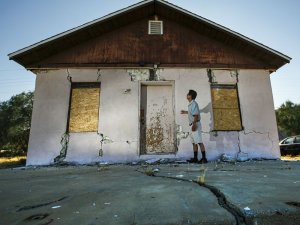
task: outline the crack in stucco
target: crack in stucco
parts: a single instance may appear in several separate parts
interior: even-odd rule
[[[60,143],[62,147],[60,151],[59,155],[54,158],[54,163],[58,163],[63,162],[66,157],[67,152],[68,148],[69,140],[70,136],[69,133],[64,133],[61,137],[61,139]]]
[[[97,133],[100,137],[101,138],[100,143],[99,156],[102,157],[103,157],[103,144],[113,143],[115,141],[111,140],[108,136],[106,136],[102,133]]]
[[[177,135],[176,133],[177,139],[177,146],[181,145],[180,144],[180,142],[182,139],[186,139],[189,135],[189,132],[185,132],[182,130],[182,126],[180,125],[176,125],[176,129]]]
[[[179,181],[182,181],[196,184],[209,190],[217,199],[219,206],[223,208],[231,214],[235,219],[236,225],[248,225],[252,224],[252,223],[249,218],[247,218],[245,214],[239,208],[229,201],[228,200],[225,195],[221,190],[214,186],[203,183],[201,185],[198,181],[194,180],[188,180],[183,178],[159,175],[158,176],[155,172],[151,173],[151,177],[155,177],[171,179]],[[146,171],[141,171],[137,168],[136,171],[145,175],[150,176]]]
[[[236,81],[237,84],[239,81],[239,74],[238,70],[230,70],[230,75],[231,77],[235,77]]]
[[[96,81],[99,82],[100,82],[101,76],[102,76],[101,71],[101,69],[98,69],[97,72],[97,77]]]
[[[244,131],[242,131],[242,135],[243,133],[246,137],[246,135],[253,134],[266,135],[266,136],[270,142],[271,146],[271,149],[275,148],[274,147],[274,140],[272,140],[270,132],[262,132],[254,130],[248,131],[247,133],[244,129]],[[240,135],[239,135],[241,132],[240,130],[238,133],[238,137],[239,152],[242,152],[240,148]]]
[[[241,143],[241,139],[240,135],[242,134],[246,136],[251,134],[266,135],[266,136],[270,143],[271,147],[271,149],[273,149],[275,145],[274,146],[274,141],[271,137],[271,133],[269,132],[262,132],[254,130],[248,131],[242,130],[244,131],[237,131],[237,145],[238,149],[237,156],[240,154],[247,154],[248,156],[248,153],[243,151],[242,148]],[[177,146],[179,146],[182,139],[187,139],[190,134],[190,132],[186,132],[182,131],[182,127],[181,125],[177,125]],[[201,133],[206,134],[213,134],[215,137],[218,136],[217,131],[201,131]]]
[[[212,83],[216,83],[216,77],[213,72],[212,69],[207,69],[207,74],[209,83],[214,84]]]
[[[240,142],[240,132],[237,133],[238,140],[238,144],[237,142],[238,148],[238,153],[236,154],[242,153]]]

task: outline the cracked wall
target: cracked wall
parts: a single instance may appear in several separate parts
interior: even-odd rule
[[[243,124],[245,128],[245,133],[241,133],[240,137],[242,149],[245,153],[246,151],[250,157],[279,158],[280,157],[279,144],[274,106],[270,78],[268,71],[254,70],[246,70],[241,72],[239,79],[239,92],[241,108],[243,120]],[[255,91],[253,91],[253,87],[255,87]]]
[[[143,160],[155,157],[164,158],[187,158],[192,156],[192,148],[189,137],[187,135],[190,131],[186,115],[181,115],[180,110],[187,109],[186,95],[189,89],[195,89],[198,93],[197,100],[200,108],[204,143],[207,149],[207,156],[209,160],[217,159],[223,153],[236,156],[239,151],[246,153],[251,157],[278,158],[280,154],[278,144],[278,139],[272,94],[269,73],[263,70],[239,70],[238,78],[231,71],[214,70],[214,81],[220,83],[229,83],[238,81],[239,94],[244,132],[212,132],[213,125],[210,84],[206,69],[169,69],[165,68],[159,71],[164,80],[175,81],[174,91],[175,105],[174,109],[178,150],[175,155],[151,156],[140,156],[139,147],[139,82],[131,80],[126,69],[109,69],[101,70],[101,95],[98,132],[102,133],[114,141],[103,145],[103,156],[99,157],[100,142],[97,132],[70,133],[70,136],[66,160],[83,163],[87,163],[103,161],[120,162]],[[61,148],[60,142],[61,134],[65,133],[68,114],[70,83],[67,79],[67,74],[65,69],[59,70],[50,70],[46,73],[37,73],[36,89],[32,120],[32,126],[30,138],[27,165],[49,165],[59,153]],[[99,78],[98,69],[71,69],[69,72],[74,82],[95,82]]]

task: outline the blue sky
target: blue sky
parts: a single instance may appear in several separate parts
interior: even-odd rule
[[[293,58],[290,64],[286,65],[271,75],[271,79],[275,105],[277,109],[285,100],[290,100],[296,103],[300,103],[300,6],[300,0],[195,0],[168,0],[172,3],[220,24],[268,46],[285,54]],[[11,96],[19,93],[23,91],[34,90],[35,75],[27,71],[22,67],[16,63],[8,59],[7,54],[69,29],[133,4],[139,2],[135,0],[113,0],[109,1],[101,0],[26,0],[0,0],[0,101],[8,100]]]

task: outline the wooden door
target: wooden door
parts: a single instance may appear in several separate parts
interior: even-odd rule
[[[174,111],[172,85],[142,85],[141,92],[141,105],[140,114],[141,124],[141,154],[169,154],[175,152],[175,131],[174,133],[175,122]]]

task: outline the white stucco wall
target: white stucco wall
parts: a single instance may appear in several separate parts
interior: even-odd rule
[[[59,70],[54,70],[56,71],[42,72],[36,76],[36,85],[34,97],[34,101],[30,134],[28,154],[27,155],[27,165],[46,165],[52,163],[54,158],[58,155],[61,148],[60,142],[61,136],[66,130],[67,113],[69,103],[70,85],[66,78],[67,76],[65,71]]]
[[[278,140],[273,100],[269,74],[262,70],[239,70],[238,85],[244,131],[240,132],[210,132],[213,128],[210,85],[206,69],[164,69],[159,72],[162,79],[175,81],[175,117],[176,125],[181,126],[182,132],[190,132],[186,115],[180,115],[180,110],[187,108],[186,94],[190,88],[198,92],[197,101],[200,106],[203,135],[203,141],[206,147],[208,160],[213,160],[217,158],[223,153],[236,156],[239,151],[246,153],[251,157],[279,158]],[[100,143],[101,139],[97,132],[71,133],[67,155],[65,160],[71,162],[85,163],[100,162],[127,162],[147,159],[157,157],[152,155],[139,155],[139,102],[140,82],[132,81],[126,69],[102,69],[101,74],[101,87],[99,121],[99,132],[110,138],[112,143],[103,144],[103,157],[99,156]],[[54,158],[59,154],[61,147],[60,143],[61,135],[65,133],[67,123],[70,89],[70,84],[67,78],[67,69],[37,73],[35,96],[29,145],[27,165],[45,165],[53,163]],[[98,74],[96,69],[68,69],[73,82],[93,82],[97,81]],[[178,147],[178,152],[174,155],[159,155],[158,158],[187,158],[192,156],[192,148],[189,138],[181,138]],[[232,76],[229,71],[214,71],[215,81],[222,83],[231,83],[236,81],[236,77]],[[130,88],[128,93],[123,92]]]
[[[274,158],[274,159],[280,157],[278,133],[274,108],[273,98],[269,73],[267,71],[251,70],[247,70],[243,71],[240,71],[239,82],[239,92],[241,108],[243,120],[243,124],[245,128],[244,132],[240,133],[241,150],[247,153],[251,157]]]

